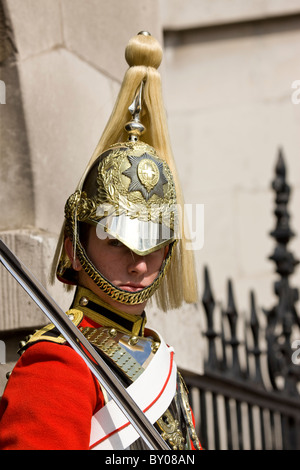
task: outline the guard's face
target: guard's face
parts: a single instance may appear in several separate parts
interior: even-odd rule
[[[158,275],[168,248],[162,248],[145,256],[140,256],[134,253],[128,248],[116,239],[112,238],[108,238],[104,239],[98,238],[95,227],[91,227],[85,249],[88,256],[96,268],[100,271],[102,275],[118,288],[131,292],[137,292],[150,285],[156,279]],[[140,314],[144,309],[146,302],[138,305],[123,305],[109,298],[92,280],[78,265],[78,267],[81,283],[95,293],[101,298],[111,305],[125,312],[136,314]]]

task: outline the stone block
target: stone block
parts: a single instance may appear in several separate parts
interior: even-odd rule
[[[252,277],[256,277],[260,278],[272,273],[272,264],[267,258],[272,252],[275,241],[268,235],[275,225],[275,219],[273,216],[273,198],[271,192],[263,191],[251,191],[239,190],[236,194],[236,203],[235,207],[237,222],[237,254],[239,278]]]
[[[177,366],[184,369],[193,371],[196,373],[203,373],[205,350],[205,342],[202,336],[203,326],[203,318],[201,310],[201,306],[184,304],[180,309],[169,311],[166,313],[159,311],[153,303],[149,309],[147,306],[147,315],[149,328],[153,327],[158,330],[166,342],[174,347],[175,353],[175,358]],[[180,334],[178,334],[178,328],[180,324]]]
[[[218,37],[218,29],[209,34],[205,32],[191,32],[178,35],[178,43],[166,43],[166,54],[167,85],[164,90],[169,119],[169,126],[174,153],[187,199],[198,187],[201,191],[244,187],[248,190],[267,189],[273,174],[273,169],[279,147],[282,147],[293,169],[291,176],[293,185],[299,183],[300,168],[298,131],[300,122],[300,105],[292,103],[292,84],[300,75],[300,69],[296,58],[299,54],[299,31],[293,28],[278,32],[265,30],[261,27],[259,35],[257,29],[240,27],[235,30],[240,32],[239,36]]]
[[[210,32],[206,31],[189,31],[176,36],[177,42],[168,41],[168,35],[166,39],[166,64],[168,85],[165,90],[166,103],[169,113],[178,110],[193,112],[201,110],[206,112],[227,107],[234,108],[256,103],[283,102],[291,103],[292,82],[300,77],[300,66],[297,61],[300,51],[299,19],[288,28],[279,32],[262,25],[258,28],[240,25],[225,35],[219,35],[218,29]]]
[[[198,275],[199,291],[200,298],[202,297],[203,291],[203,272],[204,266],[209,266],[212,274],[212,279],[216,293],[222,292],[224,283],[228,277],[233,277],[238,269],[237,246],[237,223],[235,211],[235,197],[234,192],[230,191],[214,190],[216,191],[202,191],[199,196],[199,199],[204,206],[204,245],[202,249],[195,252],[195,256]]]
[[[165,29],[183,29],[210,26],[236,22],[250,21],[257,19],[274,17],[283,15],[296,14],[300,12],[299,2],[296,0],[253,0],[250,2],[246,2],[227,0],[189,0],[188,4],[182,0],[160,0],[161,9],[162,23]]]
[[[64,204],[69,196],[73,193],[84,170],[95,148],[112,109],[115,93],[111,86],[111,81],[102,75],[88,64],[64,49],[59,49],[30,59],[20,64],[20,74],[28,137],[30,143],[31,161],[35,202],[35,225],[53,233],[58,233],[63,219]]]
[[[61,19],[60,4],[60,0],[8,0],[6,4],[9,17],[11,23],[16,46],[21,60],[26,59],[31,56],[45,51],[61,45],[63,40]]]
[[[69,307],[70,294],[63,294],[59,285],[50,288],[48,282],[52,258],[56,247],[56,237],[35,229],[28,230],[24,230],[1,232],[1,239],[42,284],[49,292],[64,311]],[[1,301],[0,312],[0,331],[35,328],[50,322],[8,271],[0,264],[0,295]],[[64,303],[61,301],[64,297]]]
[[[0,226],[0,230],[13,229],[22,226],[34,224],[34,208],[33,179],[28,139],[25,119],[19,80],[19,75],[17,65],[12,65],[5,67],[0,67],[0,77],[6,86],[6,104],[1,105],[0,133],[1,137],[1,144],[0,201],[1,211]]]
[[[79,0],[62,0],[62,8],[64,31],[64,36],[66,47],[91,64],[103,73],[117,80],[121,81],[127,66],[124,56],[125,47],[130,38],[142,30],[148,31],[159,40],[162,40],[158,0],[145,0],[138,5],[135,0],[129,0],[122,2],[115,0],[106,1],[90,0],[86,2]]]

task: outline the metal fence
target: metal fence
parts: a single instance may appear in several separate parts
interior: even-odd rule
[[[290,286],[289,280],[298,262],[288,250],[288,243],[294,235],[290,228],[288,208],[290,188],[286,181],[286,170],[282,152],[280,151],[276,167],[276,174],[272,184],[276,196],[275,205],[276,227],[270,234],[276,241],[274,252],[269,258],[275,262],[278,276],[274,286],[278,301],[271,310],[261,310],[265,321],[261,323],[254,292],[250,292],[248,319],[237,311],[232,281],[228,281],[228,292],[227,307],[223,308],[215,300],[208,269],[204,272],[204,291],[202,301],[206,318],[207,357],[204,374],[200,375],[181,370],[190,391],[190,401],[195,414],[198,434],[204,447],[208,449],[275,449],[300,449],[300,396],[299,392],[300,376],[300,320],[295,307],[298,296],[298,290]],[[221,318],[221,326],[217,332],[215,324],[218,313]],[[243,340],[237,333],[238,326],[243,332]]]

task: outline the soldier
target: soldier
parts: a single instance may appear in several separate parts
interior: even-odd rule
[[[129,65],[115,107],[94,153],[76,190],[66,202],[64,223],[53,264],[53,273],[68,286],[77,286],[73,302],[67,314],[84,335],[105,358],[165,440],[172,449],[201,449],[201,444],[197,438],[184,384],[173,360],[173,351],[156,331],[146,328],[145,308],[149,298],[155,295],[158,306],[163,310],[179,307],[183,301],[195,302],[197,293],[192,252],[185,249],[185,242],[178,214],[178,206],[183,205],[171,152],[161,93],[160,75],[157,70],[162,58],[161,46],[149,33],[141,32],[128,43],[125,55]],[[140,449],[146,447],[137,433],[97,381],[78,354],[69,346],[54,325],[48,325],[32,336],[21,350],[21,356],[10,377],[0,405],[0,449]]]

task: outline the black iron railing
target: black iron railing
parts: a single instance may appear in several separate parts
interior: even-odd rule
[[[289,279],[298,263],[287,247],[289,241],[294,235],[290,228],[288,208],[290,188],[286,181],[286,169],[282,153],[280,150],[276,168],[276,174],[272,186],[276,194],[276,226],[270,235],[276,239],[275,251],[270,257],[276,264],[276,271],[279,277],[274,286],[278,301],[272,309],[258,312],[254,291],[250,293],[250,310],[249,321],[237,310],[232,282],[228,280],[228,292],[227,307],[220,309],[214,298],[208,268],[204,273],[204,292],[202,300],[206,318],[207,357],[204,374],[199,375],[186,371],[182,372],[190,392],[190,399],[196,418],[197,431],[204,447],[210,449],[300,449],[300,361],[294,361],[293,337],[300,339],[300,321],[296,309],[298,290],[290,286]],[[221,310],[221,326],[218,332],[215,326],[218,310]],[[266,328],[262,326],[259,313],[265,316]],[[242,325],[243,339],[239,339],[238,330]]]

